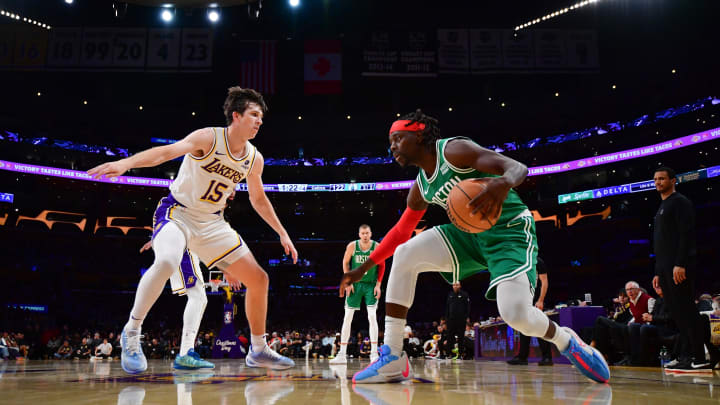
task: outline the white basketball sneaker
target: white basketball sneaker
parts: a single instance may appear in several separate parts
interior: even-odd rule
[[[347,357],[345,353],[338,353],[336,357],[334,359],[330,359],[328,363],[332,365],[347,364]]]

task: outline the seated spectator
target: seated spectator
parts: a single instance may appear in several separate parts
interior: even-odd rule
[[[54,336],[49,339],[46,345],[46,351],[44,357],[45,358],[51,358],[56,353],[58,349],[62,344],[62,339],[58,336]]]
[[[203,336],[198,339],[197,349],[197,353],[199,354],[201,358],[210,358],[211,356],[212,340],[209,333],[205,333]]]
[[[420,345],[421,343],[419,338],[411,331],[409,334],[407,350],[408,355],[412,357],[418,357],[422,355],[422,350]]]
[[[658,355],[660,346],[664,345],[671,348],[673,339],[677,336],[678,332],[671,319],[667,310],[664,302],[662,289],[658,286],[655,291],[659,298],[656,299],[653,308],[651,312],[642,314],[642,322],[636,322],[629,325],[629,343],[630,361],[628,365],[639,366],[656,366],[658,362]]]
[[[63,343],[58,349],[54,356],[57,359],[68,359],[72,356],[73,350],[71,346],[70,345],[68,340],[64,340]]]
[[[362,342],[359,349],[359,357],[362,358],[369,358],[371,350],[371,346],[369,337],[365,337]]]
[[[87,338],[82,338],[82,340],[79,346],[75,349],[74,354],[74,359],[89,359],[91,355],[91,351]]]
[[[321,352],[321,356],[329,357],[332,355],[335,339],[335,335],[329,332],[322,338],[321,345],[322,345]]]
[[[475,332],[473,325],[469,322],[467,322],[462,343],[460,350],[462,360],[463,359],[473,359],[474,348]]]
[[[701,313],[710,311],[711,313],[713,310],[713,300],[711,295],[706,293],[701,295],[700,296],[697,305],[698,309]]]
[[[3,360],[8,360],[9,358],[9,349],[5,339],[4,334],[0,334],[0,359]]]
[[[113,349],[112,345],[108,341],[108,339],[103,339],[102,343],[98,345],[95,349],[95,358],[100,359],[112,359],[112,355]]]
[[[280,349],[282,345],[282,339],[279,337],[277,332],[272,332],[271,338],[270,339],[267,343],[270,348],[271,349],[277,352],[279,352]]]
[[[626,346],[624,337],[627,333],[627,325],[632,320],[633,316],[630,310],[630,300],[626,289],[619,291],[617,299],[614,300],[615,308],[613,314],[609,317],[598,317],[592,330],[591,346],[597,348],[611,363],[620,360],[620,356],[617,352],[624,350]]]
[[[165,358],[166,354],[166,350],[157,338],[153,338],[149,344],[148,344],[145,352],[147,356],[152,359],[161,359]]]
[[[23,357],[20,351],[20,349],[15,339],[14,335],[5,332],[4,335],[5,340],[9,353],[10,359],[15,359]]]
[[[429,359],[436,359],[440,357],[440,344],[441,334],[435,334],[432,338],[426,341],[423,346],[423,350],[426,358]]]
[[[321,349],[322,347],[320,335],[316,333],[314,338],[311,341],[312,346],[310,352],[311,356],[314,358],[319,358],[317,357],[321,355]]]

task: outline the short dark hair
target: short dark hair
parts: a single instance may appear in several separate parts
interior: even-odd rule
[[[435,150],[436,141],[440,139],[439,121],[435,118],[427,115],[422,112],[421,109],[417,109],[414,113],[410,113],[405,115],[400,118],[402,120],[410,120],[410,124],[417,122],[425,124],[425,128],[422,132],[423,139],[423,143],[430,152]]]
[[[655,169],[654,173],[661,172],[666,172],[670,180],[671,179],[676,178],[676,171],[671,168],[666,166],[662,166],[656,169]]]
[[[242,116],[251,103],[257,104],[262,110],[263,114],[267,112],[268,108],[263,98],[262,94],[252,89],[242,88],[239,86],[235,86],[228,89],[228,94],[225,100],[223,107],[224,114],[226,118],[226,124],[230,125],[233,119],[232,114],[233,112],[237,112]]]
[[[370,229],[370,226],[367,224],[361,224],[359,227],[359,229],[363,229],[366,228]]]

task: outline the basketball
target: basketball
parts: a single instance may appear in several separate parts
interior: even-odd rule
[[[467,179],[462,181],[454,186],[449,195],[447,201],[447,214],[452,223],[459,229],[465,232],[472,233],[479,233],[490,229],[497,221],[502,212],[499,212],[497,217],[491,218],[487,218],[480,213],[470,216],[472,209],[466,205],[474,197],[485,189],[488,178],[482,179]]]

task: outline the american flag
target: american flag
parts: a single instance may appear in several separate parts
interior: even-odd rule
[[[252,88],[264,94],[275,94],[276,90],[277,41],[271,41],[242,41],[240,45],[240,86],[246,88]]]

